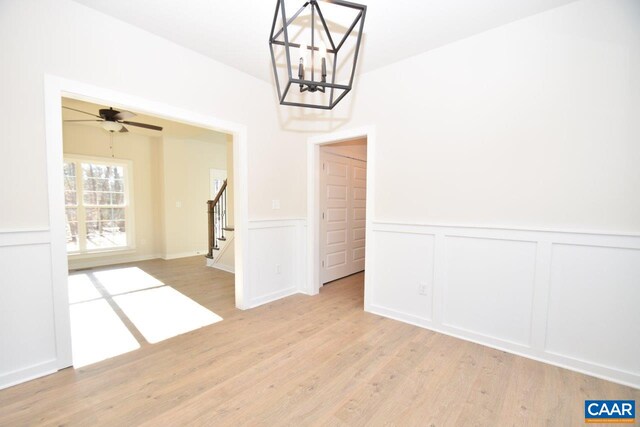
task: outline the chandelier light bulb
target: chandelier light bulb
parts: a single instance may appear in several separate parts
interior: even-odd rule
[[[306,45],[300,44],[299,53],[298,74],[298,78],[302,80],[304,79],[305,68],[306,56]]]
[[[321,59],[321,71],[322,83],[326,82],[327,71],[326,68],[326,56],[327,52],[326,47],[323,42],[319,42],[319,55]]]

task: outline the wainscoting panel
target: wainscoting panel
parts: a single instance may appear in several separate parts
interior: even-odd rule
[[[304,229],[305,220],[262,220],[249,222],[249,244],[250,252],[247,258],[248,262],[249,309],[298,292],[303,285],[304,277],[305,247],[306,233]]]
[[[48,231],[26,231],[22,232],[0,232],[0,271],[2,271],[2,281],[0,285],[0,389],[57,370],[56,362],[57,358],[54,323],[54,315],[49,236]]]
[[[374,288],[372,292],[372,303],[378,311],[407,316],[414,322],[419,324],[428,323],[432,317],[433,291],[433,266],[434,236],[392,232],[381,232],[375,234],[375,243],[377,259],[383,261],[374,263]]]
[[[374,268],[370,272],[367,293],[373,297],[368,311],[492,347],[635,387],[640,387],[640,249],[640,236],[593,233],[396,223],[377,221],[372,226]]]
[[[533,288],[535,278],[536,242],[516,241],[470,237],[449,237],[445,239],[446,257],[443,310],[443,323],[449,326],[513,343],[527,346],[530,342]]]
[[[640,249],[557,244],[552,248],[551,274],[549,300],[548,329],[546,351],[583,361],[590,361],[609,368],[617,368],[640,376],[640,356],[637,351],[640,346]]]

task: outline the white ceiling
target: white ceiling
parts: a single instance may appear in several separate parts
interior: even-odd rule
[[[266,81],[272,82],[268,39],[277,0],[74,0],[226,64]],[[569,3],[576,0],[359,0],[368,6],[365,25],[365,40],[358,72],[366,72],[528,16]],[[286,0],[287,10],[297,9],[305,0]]]

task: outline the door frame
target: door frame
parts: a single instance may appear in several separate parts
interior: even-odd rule
[[[237,308],[246,309],[249,302],[245,272],[246,259],[242,256],[248,253],[248,176],[247,131],[246,126],[203,114],[105,88],[99,87],[52,75],[44,75],[44,86],[45,137],[49,211],[49,223],[54,321],[57,368],[61,369],[72,365],[70,313],[68,299],[68,265],[65,238],[63,171],[62,96],[94,103],[109,103],[119,107],[133,110],[137,112],[230,134],[233,139],[234,186],[235,266],[235,302]]]
[[[367,161],[346,155],[324,150],[327,145],[320,146],[319,165],[323,165],[319,169],[319,200],[318,213],[327,212],[328,206],[328,201],[326,198],[326,187],[329,177],[324,167],[327,161],[343,164],[348,171],[344,179],[348,187],[350,183],[355,183],[355,178],[352,174],[354,164],[365,165],[365,172]],[[322,261],[326,260],[328,249],[326,242],[326,235],[329,225],[326,219],[319,220],[319,239],[318,243],[319,251],[320,267],[319,274],[321,287],[330,282],[355,273],[347,264],[353,265],[353,260],[346,260],[343,271],[329,274],[326,267],[322,268]],[[349,216],[355,222],[352,209],[355,207],[349,204],[355,205],[355,200],[353,200],[353,189],[349,187],[350,194],[345,201],[345,208],[347,212],[345,220],[345,232],[348,231],[345,235],[345,244],[346,253],[352,256],[346,255],[347,258],[352,257],[354,248],[349,246],[349,241],[353,242],[353,235]],[[357,271],[364,271],[364,260],[362,260],[362,270]],[[366,231],[366,217],[365,219],[365,233]],[[335,273],[337,278],[332,278]],[[332,276],[328,280],[327,276]]]
[[[335,132],[317,135],[308,138],[307,146],[307,279],[303,292],[310,295],[318,294],[321,285],[320,280],[320,265],[319,252],[320,238],[319,234],[320,224],[320,217],[319,213],[320,203],[319,187],[320,183],[320,146],[340,142],[362,138],[367,138],[367,159],[366,218],[365,269],[364,309],[368,311],[371,303],[370,289],[373,278],[373,232],[372,227],[374,215],[375,199],[375,163],[376,145],[375,126],[371,125],[363,127],[343,130]]]

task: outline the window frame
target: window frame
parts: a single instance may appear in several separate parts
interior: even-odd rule
[[[76,200],[78,231],[78,250],[72,251],[67,251],[68,256],[77,259],[94,257],[110,253],[123,253],[132,252],[136,249],[135,238],[135,225],[133,185],[133,164],[132,160],[73,154],[65,154],[63,157],[63,163],[75,163],[75,168]],[[108,248],[86,249],[86,216],[84,198],[84,189],[82,179],[82,163],[92,163],[100,165],[122,167],[124,171],[124,202],[126,234],[127,245]],[[65,225],[66,223],[66,210],[67,206],[65,202]]]

